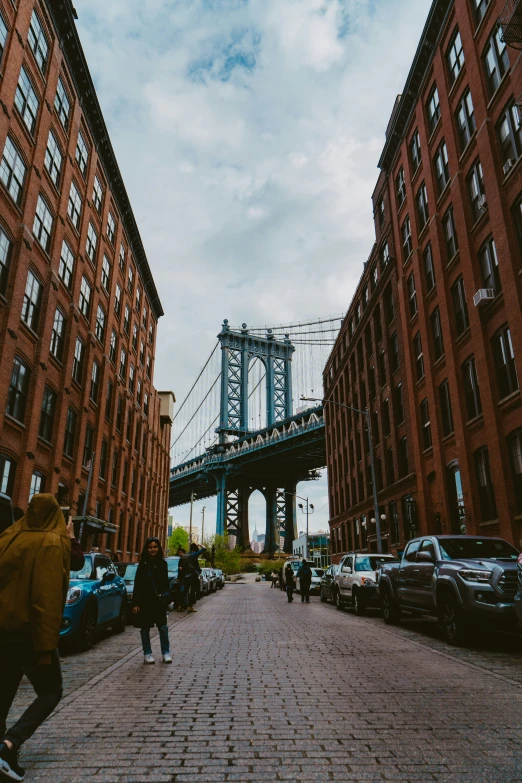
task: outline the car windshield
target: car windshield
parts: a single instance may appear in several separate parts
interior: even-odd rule
[[[136,572],[139,564],[128,564],[125,568],[124,573],[121,573],[118,568],[118,571],[126,582],[134,582],[136,576]]]
[[[84,559],[84,563],[83,567],[79,570],[75,571],[70,570],[70,579],[90,579],[92,572],[93,568],[92,557],[86,555]]]
[[[322,569],[312,568],[312,576],[321,577],[324,575],[324,569]]]
[[[512,545],[502,539],[490,538],[446,538],[438,540],[443,560],[466,559],[499,559],[503,560],[516,561],[519,553]]]
[[[383,564],[389,562],[398,561],[394,556],[366,556],[362,557],[356,557],[355,571],[375,571]]]
[[[168,577],[174,577],[178,575],[179,563],[180,557],[170,557],[166,559],[168,567]]]

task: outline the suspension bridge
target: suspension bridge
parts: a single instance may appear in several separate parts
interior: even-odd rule
[[[259,490],[266,499],[265,552],[271,554],[279,550],[291,553],[293,539],[297,537],[296,512],[296,490],[299,482],[317,479],[326,463],[325,431],[323,407],[301,402],[302,397],[322,397],[322,373],[342,322],[342,317],[331,317],[302,323],[259,327],[233,327],[225,320],[212,351],[174,417],[169,502],[170,507],[181,506],[195,500],[217,495],[217,535],[227,534],[244,549],[249,549],[248,500],[253,491]]]

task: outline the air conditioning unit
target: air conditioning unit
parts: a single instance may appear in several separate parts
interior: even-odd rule
[[[503,168],[504,175],[507,175],[511,169],[515,164],[515,160],[511,159],[508,159],[504,165]]]
[[[478,204],[478,208],[482,211],[486,209],[487,205],[487,200],[485,195],[481,195],[478,199],[477,204]]]
[[[495,297],[495,293],[493,288],[486,288],[482,289],[479,289],[473,297],[474,305],[478,306],[483,303],[493,300]]]

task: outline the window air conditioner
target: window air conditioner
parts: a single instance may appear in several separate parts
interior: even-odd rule
[[[505,175],[507,175],[511,169],[515,164],[515,161],[512,159],[508,159],[505,163],[503,167],[504,176]]]
[[[478,199],[477,203],[480,210],[485,210],[487,206],[487,200],[485,195],[481,195]]]
[[[485,288],[483,289],[479,289],[473,297],[474,305],[477,306],[488,301],[490,301],[495,298],[495,293],[493,288]]]

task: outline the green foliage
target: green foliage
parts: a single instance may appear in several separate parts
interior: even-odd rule
[[[229,549],[228,535],[222,536],[214,535],[205,540],[205,544],[207,548],[206,558],[208,558],[214,545],[215,549],[215,567],[222,570],[226,575],[241,573],[241,551],[238,546],[233,549]]]
[[[258,568],[258,572],[262,575],[263,574],[268,578],[271,574],[273,570],[278,572],[280,568],[284,569],[286,561],[282,559],[278,560],[266,560],[261,563]]]
[[[178,549],[181,545],[187,552],[189,548],[189,538],[187,533],[182,527],[176,527],[173,531],[168,540],[167,555],[177,555]]]

